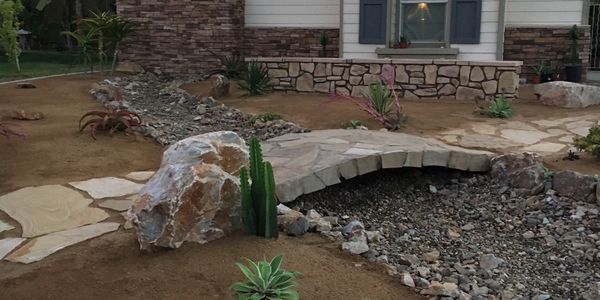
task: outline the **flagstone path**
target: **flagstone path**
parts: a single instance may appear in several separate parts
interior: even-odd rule
[[[493,119],[482,122],[474,122],[465,125],[466,129],[458,129],[445,131],[438,134],[436,138],[453,145],[469,148],[488,150],[500,153],[518,151],[529,151],[536,152],[544,156],[560,152],[565,152],[571,148],[574,137],[587,135],[591,127],[595,124],[600,124],[600,114],[584,114],[580,116],[547,120],[519,121]]]
[[[545,155],[567,150],[576,135],[586,135],[591,126],[598,123],[600,114],[586,114],[581,116],[558,119],[529,121],[501,120],[489,120],[465,124],[463,128],[442,132],[433,138],[426,138],[400,133],[377,131],[345,130],[325,130],[281,136],[263,143],[264,158],[272,163],[277,181],[277,194],[282,202],[289,202],[301,195],[313,192],[338,183],[343,179],[348,179],[381,169],[436,166],[476,172],[488,171],[490,157],[495,154],[484,150],[500,153],[514,151],[533,151]],[[0,209],[10,216],[13,220],[0,220],[0,233],[6,238],[0,239],[0,258],[15,262],[28,263],[38,261],[65,247],[117,230],[121,223],[101,223],[111,215],[120,214],[128,208],[144,183],[153,175],[154,170],[129,173],[121,178],[116,177],[96,178],[84,181],[37,187],[28,187],[0,196]],[[14,221],[21,226],[21,236],[15,236]],[[131,229],[130,225],[125,220],[124,229]]]

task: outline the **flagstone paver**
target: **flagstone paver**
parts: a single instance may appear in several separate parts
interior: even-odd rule
[[[72,186],[80,190],[87,192],[93,199],[115,198],[134,194],[138,193],[143,186],[143,184],[135,183],[131,181],[114,177],[107,177],[103,178],[97,178],[83,181],[68,183]]]
[[[385,168],[436,166],[448,167],[468,171],[481,172],[489,170],[490,152],[466,149],[448,145],[434,139],[415,136],[402,133],[375,131],[349,130],[322,130],[298,134],[289,134],[263,142],[264,158],[272,163],[277,181],[277,194],[281,202],[289,202],[304,194],[310,193],[340,182],[340,178],[348,179]]]
[[[9,231],[13,229],[15,229],[15,227],[11,225],[0,220],[0,232]]]
[[[28,264],[34,262],[38,261],[64,248],[75,244],[104,234],[109,232],[116,231],[120,225],[119,223],[98,223],[64,231],[57,232],[33,239],[7,257],[6,260]]]
[[[101,209],[88,207],[92,200],[84,197],[83,195],[75,190],[59,185],[47,185],[49,186],[31,187],[24,188],[0,197],[0,208],[21,225],[23,237],[33,237],[62,230],[74,228],[84,225],[97,223],[105,219],[109,216],[106,212]]]
[[[3,258],[17,247],[27,239],[24,238],[7,238],[0,240],[0,259],[4,259]]]
[[[143,182],[148,181],[155,173],[155,171],[140,171],[136,172],[132,172],[126,175],[125,174],[125,178],[136,181]]]
[[[126,211],[132,206],[133,200],[107,200],[97,205],[100,207],[110,209],[112,210],[121,212]]]
[[[528,145],[537,143],[544,139],[552,136],[550,134],[536,130],[524,130],[510,129],[506,129],[501,131],[501,136],[507,139],[520,143]]]

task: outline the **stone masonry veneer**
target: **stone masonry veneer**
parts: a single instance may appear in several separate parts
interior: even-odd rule
[[[119,15],[139,22],[141,26],[122,46],[120,57],[121,61],[128,61],[137,63],[149,71],[171,74],[183,74],[196,75],[223,67],[215,53],[221,56],[295,56],[316,57],[321,56],[320,36],[322,32],[327,32],[330,42],[325,55],[331,57],[338,57],[339,29],[303,28],[245,27],[244,12],[245,0],[207,0],[153,1],[131,0],[117,0],[117,10]]]
[[[504,58],[506,60],[524,61],[523,74],[530,79],[534,74],[532,67],[544,62],[549,65],[558,73],[564,76],[564,64],[569,63],[570,57],[570,41],[567,36],[572,26],[551,27],[510,27],[505,29]],[[584,75],[589,64],[590,46],[591,41],[590,36],[590,26],[579,26],[580,40],[578,41],[579,55],[583,65]]]
[[[334,93],[340,95],[363,96],[370,84],[379,81],[384,68],[393,68],[395,72],[395,84],[400,96],[407,99],[461,100],[490,99],[503,93],[507,98],[514,98],[518,97],[519,79],[521,62],[511,61],[472,61],[417,59],[354,59],[322,58],[266,57],[264,58],[247,58],[246,60],[260,63],[267,67],[271,78],[276,90],[302,92]]]

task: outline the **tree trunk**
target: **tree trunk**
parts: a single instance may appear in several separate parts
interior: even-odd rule
[[[83,8],[81,0],[75,0],[75,12],[76,20],[78,21],[82,19],[83,19]]]

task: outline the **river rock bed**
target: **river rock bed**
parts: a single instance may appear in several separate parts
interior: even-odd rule
[[[360,220],[365,224],[366,230],[379,231],[384,238],[381,242],[369,245],[370,249],[362,255],[374,261],[390,264],[397,269],[402,282],[435,299],[529,299],[536,300],[559,299],[600,299],[600,221],[597,205],[556,196],[552,190],[540,195],[528,197],[519,196],[512,188],[495,182],[487,175],[475,175],[444,169],[428,168],[423,170],[409,169],[382,171],[351,180],[299,198],[291,206],[306,211],[313,209],[324,215],[338,216],[341,224],[332,230],[342,230],[342,226],[354,220]]]
[[[252,136],[264,140],[289,133],[305,132],[310,131],[293,123],[282,120],[278,120],[263,122],[259,120],[252,122],[252,115],[244,113],[237,109],[220,104],[210,97],[200,99],[179,88],[184,82],[194,81],[191,79],[177,79],[146,72],[134,76],[118,77],[98,83],[92,88],[91,93],[97,100],[106,105],[113,106],[121,106],[142,115],[143,123],[140,127],[141,132],[154,138],[163,145],[169,145],[188,137],[210,132],[227,130],[236,132],[247,141]],[[111,86],[117,87],[117,93]],[[117,98],[122,98],[119,102]]]

